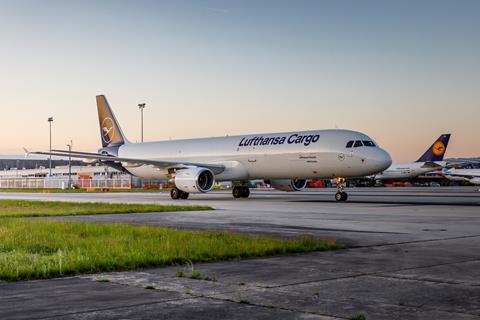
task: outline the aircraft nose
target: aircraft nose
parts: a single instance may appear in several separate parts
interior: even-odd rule
[[[375,161],[377,165],[379,171],[383,171],[387,169],[392,163],[392,159],[388,152],[385,150],[381,148],[378,148],[375,157]]]

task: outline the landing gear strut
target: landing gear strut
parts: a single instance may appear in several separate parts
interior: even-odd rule
[[[234,198],[248,198],[250,194],[249,188],[246,186],[234,186],[232,192]]]
[[[189,193],[187,192],[182,191],[176,187],[173,187],[170,192],[171,198],[175,200],[180,199],[188,199]]]
[[[343,191],[345,184],[345,178],[338,178],[336,179],[337,191],[335,195],[335,200],[338,202],[343,202],[347,201],[348,197],[347,193]]]

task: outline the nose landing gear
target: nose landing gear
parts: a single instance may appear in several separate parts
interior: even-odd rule
[[[345,186],[345,178],[336,178],[337,191],[335,195],[335,200],[338,202],[343,202],[347,201],[348,197],[347,193],[343,191],[343,190]]]

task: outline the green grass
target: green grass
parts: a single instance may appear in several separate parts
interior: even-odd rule
[[[72,189],[50,188],[0,188],[0,192],[11,193],[88,193],[99,193],[104,192],[100,189],[89,190],[85,189]],[[152,193],[165,192],[170,192],[170,188],[156,189],[132,188],[130,189],[109,189],[108,193],[109,192],[118,192],[116,193],[123,192],[127,193],[144,192]]]
[[[0,279],[9,281],[67,276],[83,273],[91,273],[130,270],[140,268],[232,259],[320,250],[338,249],[343,247],[333,241],[320,241],[307,236],[290,240],[265,237],[241,235],[223,232],[209,232],[181,231],[172,229],[146,226],[137,226],[122,224],[101,224],[81,222],[67,222],[5,218],[0,220]]]
[[[48,201],[36,201],[14,200],[0,200],[0,217],[27,217],[50,216],[92,215],[98,214],[119,213],[136,213],[159,212],[193,211],[214,210],[209,206],[190,206],[168,205],[134,204],[89,203],[60,202]]]
[[[183,271],[179,270],[176,271],[176,276],[180,278],[181,278],[185,277],[185,273]]]

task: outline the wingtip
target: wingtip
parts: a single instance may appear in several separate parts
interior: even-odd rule
[[[29,150],[27,148],[23,147],[24,155],[25,158],[27,158],[30,154]]]

